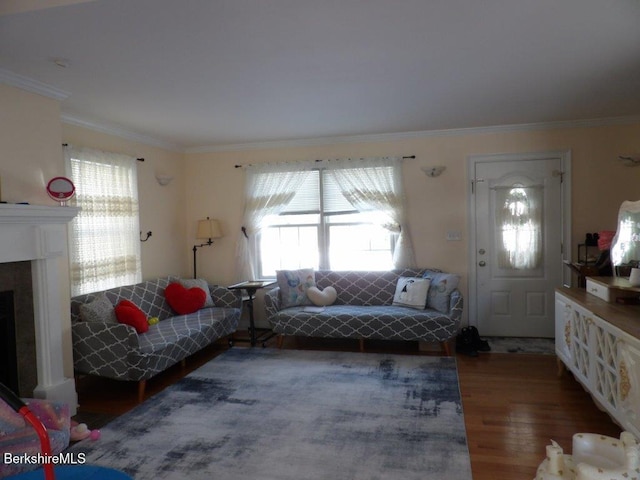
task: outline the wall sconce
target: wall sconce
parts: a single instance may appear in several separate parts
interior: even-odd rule
[[[156,175],[156,179],[159,184],[159,185],[164,186],[168,185],[173,179],[173,176],[167,174],[161,173],[157,173]]]
[[[207,240],[206,242],[199,245],[193,245],[193,262],[194,278],[197,278],[196,267],[196,253],[198,248],[205,246],[209,246],[213,244],[213,239],[223,238],[222,231],[218,220],[207,218],[203,220],[198,221],[196,238],[202,240]]]
[[[444,166],[425,166],[421,167],[422,170],[427,176],[432,177],[437,177],[443,173],[443,171],[447,168]]]

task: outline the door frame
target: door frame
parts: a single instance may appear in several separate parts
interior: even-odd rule
[[[469,233],[468,254],[468,324],[478,327],[477,310],[477,262],[476,253],[477,249],[476,242],[476,210],[474,186],[476,165],[489,162],[507,162],[533,160],[542,160],[552,158],[556,158],[560,160],[562,180],[561,185],[561,225],[562,261],[570,261],[572,257],[571,240],[571,150],[563,151],[553,151],[518,153],[489,154],[471,155],[467,157],[467,178],[469,183],[468,194],[469,217],[468,224]],[[562,284],[571,286],[571,271],[567,268],[562,268]]]

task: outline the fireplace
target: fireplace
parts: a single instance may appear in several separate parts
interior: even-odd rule
[[[2,307],[3,317],[11,317],[12,326],[5,328],[14,330],[17,370],[18,391],[21,395],[63,401],[69,404],[71,411],[75,413],[77,402],[74,378],[64,376],[65,358],[71,368],[69,304],[69,286],[67,260],[67,224],[78,212],[78,208],[0,204],[0,291],[5,302],[11,305]]]
[[[31,397],[37,385],[35,330],[33,310],[33,295],[31,269],[31,262],[22,261],[20,262],[0,263],[0,381],[20,396]]]

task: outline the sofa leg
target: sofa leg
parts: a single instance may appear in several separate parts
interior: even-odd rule
[[[452,353],[450,343],[449,341],[442,341],[440,343],[442,351],[445,356],[452,356]]]
[[[284,341],[284,336],[283,334],[279,334],[277,338],[277,347],[278,349],[282,349]]]
[[[186,366],[186,357],[184,360],[183,358],[180,362],[182,368],[185,368]]]
[[[360,352],[364,352],[365,351],[364,344],[364,340],[365,339],[361,338],[359,340],[359,348]]]
[[[146,384],[146,380],[140,380],[138,383],[138,402],[141,403],[143,402],[145,393]]]

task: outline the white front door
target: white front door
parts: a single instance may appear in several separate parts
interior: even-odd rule
[[[471,265],[470,293],[474,300],[470,302],[470,324],[477,326],[482,336],[554,337],[554,290],[563,283],[562,241],[563,233],[563,154],[500,155],[470,158],[470,169],[472,184],[471,209],[474,217],[471,235]]]

